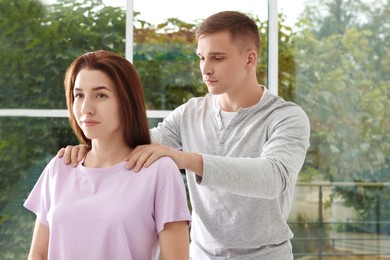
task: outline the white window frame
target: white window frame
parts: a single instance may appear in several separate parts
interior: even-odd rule
[[[278,0],[268,0],[268,66],[267,79],[268,77],[267,87],[272,94],[278,95]],[[66,109],[0,109],[0,117],[60,117],[58,118],[68,117],[68,113]],[[133,32],[134,34],[133,25],[134,0],[126,0],[126,32],[125,57],[131,62],[133,62],[133,45],[134,43]],[[147,118],[165,118],[171,111],[169,110],[147,110]]]

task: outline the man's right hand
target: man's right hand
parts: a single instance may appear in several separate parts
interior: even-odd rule
[[[61,148],[57,153],[57,157],[61,158],[63,157],[66,164],[71,164],[75,168],[84,157],[85,155],[90,149],[87,145],[84,145],[80,144],[82,145],[77,145],[75,146],[69,145],[65,148]]]

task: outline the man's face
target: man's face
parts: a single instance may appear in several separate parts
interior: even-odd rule
[[[248,73],[247,66],[247,53],[239,48],[238,43],[232,42],[230,34],[228,31],[222,31],[217,33],[202,35],[199,37],[198,42],[197,54],[200,59],[200,68],[203,79],[208,88],[208,91],[212,94],[233,94],[239,90],[243,82],[245,82]]]

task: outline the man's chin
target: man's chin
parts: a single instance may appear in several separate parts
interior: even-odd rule
[[[224,94],[220,92],[222,91],[218,91],[218,89],[214,87],[210,86],[206,86],[208,87],[208,92],[213,95],[217,95]]]

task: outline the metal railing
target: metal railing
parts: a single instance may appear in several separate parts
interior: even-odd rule
[[[334,195],[335,188],[346,187],[354,187],[361,192],[366,188],[388,189],[390,193],[390,182],[319,182],[317,183],[297,183],[297,190],[303,187],[314,189],[318,191],[316,200],[311,201],[317,201],[317,219],[310,221],[303,219],[289,221],[289,225],[294,229],[294,227],[302,227],[311,230],[310,234],[305,236],[295,236],[293,239],[293,244],[302,244],[306,245],[310,242],[313,246],[309,252],[306,250],[294,252],[295,259],[317,259],[322,260],[325,256],[349,257],[354,256],[369,257],[367,256],[382,257],[379,259],[390,259],[390,221],[381,221],[380,200],[376,199],[376,204],[372,206],[376,209],[376,221],[350,221],[355,216],[350,216],[350,218],[334,221],[327,219],[324,215],[324,206],[325,202],[324,197],[324,190],[327,189],[327,192]],[[339,230],[335,227],[359,227],[367,225],[373,227],[369,230],[360,229],[359,231]],[[389,231],[383,232],[382,227],[389,227]],[[317,258],[306,258],[311,256]]]

